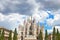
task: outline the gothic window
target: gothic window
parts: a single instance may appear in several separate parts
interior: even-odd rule
[[[25,30],[25,35],[27,35],[27,27]]]
[[[30,26],[30,30],[32,30],[32,26]]]
[[[21,35],[23,35],[23,32],[21,32]]]
[[[35,18],[33,21],[34,24],[35,20]]]
[[[37,35],[38,33],[38,27],[37,29]]]
[[[29,34],[29,35],[33,35],[32,30],[32,24],[29,29],[30,29]]]
[[[21,32],[21,40],[23,40],[23,32]]]
[[[30,35],[34,34],[30,31],[29,34]]]
[[[23,36],[21,36],[21,40],[23,40]]]

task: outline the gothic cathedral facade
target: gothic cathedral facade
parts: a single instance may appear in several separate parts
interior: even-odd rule
[[[43,33],[44,31],[44,27],[40,27],[40,25],[36,23],[35,19],[32,20],[32,17],[30,20],[28,17],[28,19],[24,21],[24,25],[19,25],[18,30],[18,40],[37,40],[38,38],[38,36],[40,32],[40,29],[42,31],[43,35],[43,40],[44,40],[44,33]]]

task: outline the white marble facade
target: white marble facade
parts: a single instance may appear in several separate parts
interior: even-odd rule
[[[37,37],[40,31],[41,29],[43,33],[44,31],[43,32],[44,28],[45,27],[39,27],[41,26],[37,24],[34,18],[32,21],[32,17],[31,19],[28,19],[24,21],[24,25],[19,25],[18,30],[18,40],[37,40]]]

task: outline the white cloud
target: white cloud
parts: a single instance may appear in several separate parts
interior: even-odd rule
[[[25,19],[23,18],[28,16],[17,14],[19,13],[12,13],[8,15],[3,15],[1,12],[0,15],[0,22],[3,21],[14,22],[18,22],[16,21],[20,22],[18,23],[22,25],[24,20]]]
[[[48,33],[51,33],[52,32],[54,27],[55,27],[57,31],[57,28],[60,32],[60,14],[59,13],[55,13],[57,14],[54,14],[54,19],[51,18],[47,19],[47,23],[49,26],[53,26],[52,27],[51,31],[50,29],[48,29]]]
[[[0,2],[0,11],[1,11],[6,8],[4,8],[4,7]]]
[[[54,19],[50,19],[52,18],[48,19],[47,18],[47,23],[50,27],[51,26],[54,24]]]
[[[16,4],[20,4],[22,3],[18,0],[0,0],[0,11],[4,11],[2,10],[7,9],[5,8],[9,6],[9,7],[11,10],[13,6],[13,9]]]
[[[1,12],[0,15],[0,21],[4,21],[5,19],[5,14],[4,16]]]
[[[52,2],[58,4],[60,4],[60,0],[49,0]]]
[[[55,20],[59,20],[60,18],[60,14],[55,14],[54,19]]]
[[[41,11],[40,9],[39,15],[43,18],[41,19],[46,18],[49,16],[47,12],[45,11]]]
[[[53,20],[52,18],[47,19],[47,24],[52,26],[59,25],[60,25],[60,20],[59,22],[60,18],[60,10],[55,11],[57,10],[53,11],[54,12],[50,11],[46,11],[49,13],[53,15],[54,16]]]
[[[11,10],[11,11],[16,12],[17,10],[21,10],[21,8],[23,9],[24,8],[25,11],[27,8],[30,8],[30,9],[28,9],[29,10],[29,12],[32,12],[32,13],[38,13],[39,8],[44,7],[40,4],[36,2],[36,0],[0,0],[0,4],[1,4],[0,7],[1,8],[0,11],[2,11],[2,12],[5,11],[4,9],[7,9],[8,10],[8,9]],[[28,4],[25,8],[23,6],[25,6],[25,5],[23,5],[25,3]],[[30,6],[32,6],[30,7]],[[1,9],[3,9],[1,10]],[[32,2],[32,3],[31,2]],[[40,5],[41,5],[41,6]],[[22,7],[21,6],[22,6]],[[19,8],[20,7],[20,8]],[[23,7],[23,8],[22,7]],[[32,9],[31,8],[32,8]],[[31,10],[30,10],[31,9]],[[23,11],[23,10],[22,10]]]
[[[56,10],[54,10],[52,14],[56,15],[54,14],[60,14],[60,9]]]
[[[34,7],[31,9],[31,10],[32,13],[35,14],[33,13],[37,14],[39,12],[40,4],[39,4],[34,0],[28,0],[27,3],[32,6]],[[31,4],[31,2],[32,2],[32,3]],[[42,5],[41,4],[41,6],[42,6]]]
[[[32,14],[33,18],[37,19],[35,20],[37,21],[44,22],[45,19],[49,16],[47,12],[42,10],[41,10],[37,13]]]
[[[15,25],[16,28],[16,24],[18,27],[19,24],[23,25],[24,19],[26,19],[30,16],[24,15],[22,15],[18,13],[10,13],[9,15],[5,15],[1,13],[0,14],[0,22],[8,21],[5,23],[9,22],[7,23],[11,23],[9,24],[12,25],[10,24]],[[31,16],[37,20],[35,21],[41,21],[45,19],[48,15],[46,12],[42,11],[40,16],[40,13],[36,13]],[[44,15],[44,13],[45,13],[45,14]],[[45,16],[42,16],[43,15]]]
[[[53,31],[53,29],[48,29],[47,31],[48,33],[52,33]]]

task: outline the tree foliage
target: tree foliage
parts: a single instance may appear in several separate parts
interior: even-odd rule
[[[43,40],[43,38],[42,31],[40,29],[40,34],[38,36],[38,40]]]
[[[0,31],[0,40],[1,40],[1,29]]]
[[[48,33],[46,29],[45,32],[45,40],[48,40]]]
[[[2,40],[4,40],[4,30],[2,30],[1,39]]]
[[[14,40],[18,40],[17,37],[17,31],[15,27],[15,29],[13,39]]]
[[[56,40],[60,40],[60,36],[59,31],[57,28],[56,39]]]
[[[54,26],[53,30],[53,34],[51,35],[53,35],[52,40],[56,40],[56,30]]]
[[[12,31],[10,31],[9,35],[8,40],[12,40]]]

